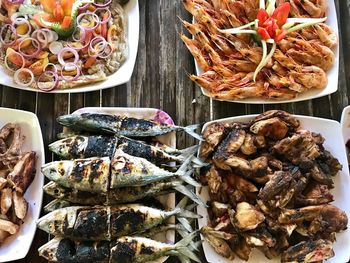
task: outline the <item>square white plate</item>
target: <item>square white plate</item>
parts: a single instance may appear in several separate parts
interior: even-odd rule
[[[348,106],[344,108],[342,113],[341,120],[342,133],[343,135],[344,143],[345,145],[350,138],[350,106]]]
[[[335,188],[331,190],[335,200],[333,204],[344,210],[350,219],[350,180],[345,148],[342,136],[341,126],[338,122],[331,120],[312,117],[295,115],[296,118],[300,120],[302,129],[306,129],[317,133],[321,133],[325,140],[324,147],[330,151],[332,155],[336,157],[342,165],[343,168],[334,179]],[[350,232],[349,228],[345,231],[337,234],[337,239],[333,246],[336,256],[324,262],[333,263],[348,262],[350,257]],[[211,246],[204,240],[203,247],[207,261],[211,263],[231,263],[229,262],[242,263],[246,262],[237,257],[232,261],[229,260],[217,254]],[[264,263],[268,262],[275,263],[280,262],[279,258],[268,260],[263,253],[254,249],[248,262],[251,263]],[[214,122],[246,122],[258,115],[247,115],[245,116],[241,116],[213,121],[206,123],[203,128]],[[201,206],[198,206],[197,213],[203,216],[203,218],[198,220],[200,228],[206,226],[209,218],[207,209]],[[203,187],[200,195],[203,201],[207,202],[209,198],[207,187]]]
[[[130,0],[124,7],[125,12],[126,16],[127,32],[128,55],[125,62],[122,65],[116,72],[109,76],[104,81],[87,85],[80,87],[68,89],[57,89],[49,92],[52,93],[71,93],[86,92],[109,88],[123,84],[128,82],[132,75],[136,59],[138,47],[139,35],[139,7],[138,0]],[[23,87],[18,85],[13,81],[13,77],[6,73],[2,65],[0,68],[0,84],[3,85],[19,89],[38,92],[42,92],[41,90],[33,88],[27,87]]]
[[[138,118],[142,118],[150,120],[159,121],[159,113],[161,113],[161,120],[169,121],[170,117],[168,114],[160,110],[152,108],[135,108],[113,107],[88,107],[79,109],[72,113],[90,113],[111,114],[120,115],[130,117]],[[172,194],[163,195],[156,198],[163,204],[166,209],[171,209],[175,208],[175,193],[170,193]],[[161,136],[157,136],[158,141],[163,143],[176,149],[176,134],[173,132]],[[170,230],[165,233],[160,233],[155,236],[154,239],[161,242],[171,243],[175,243],[175,231]],[[163,257],[151,262],[157,263],[161,263],[165,261],[168,257]],[[175,223],[175,219],[171,217],[169,223],[173,224]]]
[[[24,224],[20,226],[20,229],[18,233],[7,238],[4,243],[0,244],[0,262],[4,262],[21,259],[27,255],[34,237],[36,229],[36,220],[39,218],[41,209],[43,194],[42,188],[44,183],[44,178],[40,171],[41,166],[45,163],[45,158],[43,140],[40,125],[36,115],[30,112],[4,108],[0,108],[0,126],[2,127],[7,123],[11,122],[20,124],[21,130],[21,134],[25,136],[24,144],[22,148],[22,152],[31,151],[35,151],[37,155],[36,168],[36,174],[34,180],[27,190],[24,196],[28,203],[28,212],[24,220]]]
[[[258,104],[265,104],[286,103],[302,101],[313,99],[328,95],[333,93],[337,91],[338,87],[339,61],[339,42],[335,51],[334,63],[333,66],[327,73],[328,80],[328,84],[326,88],[319,90],[315,89],[299,94],[296,98],[288,100],[278,100],[257,98],[238,100],[221,100],[224,101],[228,101],[237,103]],[[328,0],[328,5],[327,18],[326,24],[330,26],[338,37],[338,25],[335,4],[333,0]],[[195,65],[197,74],[202,74],[203,72],[195,60]],[[206,96],[211,97],[211,94],[205,89],[201,87],[202,93]],[[212,99],[219,100],[214,98]]]

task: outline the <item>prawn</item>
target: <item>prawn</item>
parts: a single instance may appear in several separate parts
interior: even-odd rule
[[[338,38],[332,28],[331,28],[327,25],[323,23],[322,24],[318,24],[314,26],[315,31],[321,42],[325,45],[330,48],[334,48],[337,44],[338,42]]]
[[[308,0],[297,0],[302,7],[311,17],[315,18],[324,17],[326,13],[327,7],[327,0],[312,0],[314,1]]]
[[[305,87],[309,89],[313,89],[314,88],[318,89],[322,89],[326,87],[328,83],[327,75],[326,74],[324,70],[316,66],[308,66],[302,68],[301,72],[292,71],[290,72],[290,76],[294,78],[296,82],[300,83],[301,84]]]

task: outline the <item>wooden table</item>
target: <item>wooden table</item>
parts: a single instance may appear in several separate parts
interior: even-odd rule
[[[178,16],[189,20],[190,16],[183,8],[180,0],[140,0],[140,6],[141,27],[138,56],[132,78],[129,83],[109,89],[86,93],[70,94],[48,94],[28,92],[6,87],[2,87],[0,94],[1,106],[6,107],[31,111],[36,113],[40,121],[44,139],[47,163],[52,160],[52,154],[47,150],[47,145],[54,140],[57,133],[61,131],[61,126],[55,122],[56,117],[86,106],[117,107],[153,107],[162,109],[169,113],[179,126],[208,121],[212,119],[262,112],[269,109],[282,109],[297,114],[308,115],[339,120],[342,110],[348,103],[350,91],[347,86],[350,81],[350,74],[345,73],[350,70],[350,0],[335,0],[337,8],[339,26],[341,34],[340,43],[340,63],[339,86],[338,92],[330,96],[309,101],[289,104],[261,105],[250,105],[212,101],[201,95],[200,89],[189,80],[186,72],[194,72],[194,66],[193,59],[179,38],[177,33],[183,31]],[[20,263],[41,263],[46,261],[38,256],[37,248],[48,241],[48,236],[43,232],[38,230],[30,250],[26,258],[15,262]],[[180,148],[194,143],[193,139],[179,133],[178,142]],[[49,201],[45,197],[44,201],[45,205]],[[202,254],[202,262],[207,262]]]

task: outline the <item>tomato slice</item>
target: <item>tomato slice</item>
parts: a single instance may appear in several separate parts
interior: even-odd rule
[[[274,39],[276,43],[280,42],[281,40],[285,38],[288,32],[284,29],[280,30],[282,29],[278,29],[277,31],[276,29],[276,35]]]
[[[61,24],[61,28],[64,29],[68,29],[70,26],[72,22],[72,17],[70,16],[65,16],[63,19],[62,23]]]
[[[69,16],[71,16],[72,7],[73,7],[74,0],[61,0],[61,4],[64,12],[64,15]]]
[[[260,27],[258,27],[257,30],[258,34],[262,36],[261,37],[265,40],[271,39],[271,35],[270,37],[269,33],[266,28]]]
[[[276,19],[276,22],[279,27],[282,27],[286,22],[288,18],[291,7],[289,2],[285,2],[276,8],[272,15],[272,18]]]
[[[269,17],[269,16],[265,9],[259,9],[258,13],[257,14],[257,19],[259,20],[258,24],[260,28],[264,23]]]

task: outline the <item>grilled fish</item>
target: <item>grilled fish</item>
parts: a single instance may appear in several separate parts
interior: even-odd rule
[[[39,219],[37,224],[38,228],[56,236],[63,236],[77,240],[108,240],[125,235],[138,234],[145,232],[145,231],[163,223],[171,216],[190,218],[198,218],[198,216],[192,212],[176,208],[170,211],[165,211],[137,204],[128,204],[130,205],[112,206],[97,206],[93,207],[87,206],[75,206],[58,209],[50,213]]]
[[[115,136],[104,136],[100,135],[96,136],[93,135],[89,136],[78,135],[70,137],[55,142],[49,145],[49,149],[60,157],[67,159],[98,157],[113,157],[116,147],[123,150],[126,153],[133,156],[144,158],[155,164],[161,164],[173,161],[181,163],[190,155],[196,153],[198,146],[193,146],[184,150],[183,153],[177,154],[170,154],[156,147],[143,142],[122,136],[119,137]]]
[[[55,210],[71,206],[71,202],[67,201],[68,200],[59,199],[55,199],[43,207],[45,213],[47,213],[55,211]]]
[[[148,185],[122,188],[109,190],[107,193],[96,193],[84,191],[63,187],[52,181],[45,185],[43,188],[46,193],[58,199],[63,199],[76,204],[85,205],[111,205],[125,203],[130,203],[142,199],[146,197],[162,195],[175,191],[177,191],[187,196],[193,201],[200,205],[204,205],[203,201],[189,189],[183,185],[183,181],[175,179],[162,182],[156,182]]]
[[[110,134],[116,134],[131,137],[151,137],[166,134],[175,131],[184,131],[186,132],[195,138],[202,140],[201,136],[194,132],[200,125],[193,125],[185,127],[157,123],[151,120],[141,119],[116,115],[92,113],[83,113],[81,114],[73,114],[61,116],[57,118],[57,121],[64,126],[71,127],[75,129],[97,132],[104,132]]]
[[[140,237],[121,237],[111,242],[105,241],[100,241],[96,242],[90,241],[84,241],[82,242],[59,238],[56,237],[38,249],[39,255],[52,262],[73,263],[138,263],[149,262],[158,258],[169,255],[176,256],[187,259],[188,260],[183,262],[190,262],[188,258],[200,263],[200,259],[188,248],[188,244],[192,241],[198,232],[194,232],[174,245],[158,242],[151,239]]]

